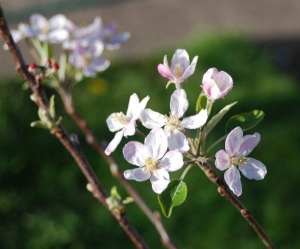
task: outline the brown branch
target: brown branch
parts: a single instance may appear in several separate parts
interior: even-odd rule
[[[64,104],[65,109],[70,116],[77,125],[82,131],[85,135],[87,143],[97,150],[97,152],[106,160],[110,167],[113,176],[120,181],[130,196],[132,196],[136,203],[154,225],[161,237],[162,242],[165,247],[171,249],[176,249],[178,248],[174,243],[168,234],[164,227],[158,214],[153,213],[145,202],[136,191],[128,181],[124,178],[122,173],[118,165],[112,156],[109,156],[104,153],[104,148],[95,136],[85,120],[81,117],[75,108],[70,92],[64,87],[60,87],[59,91],[61,98]]]
[[[221,177],[220,178],[216,172],[209,164],[205,163],[196,162],[196,163],[204,172],[211,182],[218,186],[218,191],[220,195],[226,198],[241,214],[246,220],[249,224],[254,230],[257,234],[265,246],[269,249],[275,249],[275,247],[263,229],[253,216],[246,208],[236,197],[230,190],[224,180]]]
[[[123,210],[118,211],[110,210],[106,202],[109,197],[104,188],[101,184],[86,158],[79,146],[79,145],[71,141],[63,126],[58,125],[53,133],[56,137],[69,152],[78,165],[84,175],[91,186],[94,195],[103,205],[106,209],[110,211],[114,218],[118,221],[119,225],[123,228],[136,247],[142,249],[147,249],[148,247],[128,219]],[[19,50],[12,39],[1,5],[0,6],[0,32],[9,49],[15,63],[17,70],[30,87],[34,96],[35,102],[39,107],[48,110],[49,108],[47,98],[43,88],[39,82],[39,78],[29,74],[27,67]]]

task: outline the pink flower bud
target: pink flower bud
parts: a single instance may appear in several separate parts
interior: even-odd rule
[[[53,68],[54,70],[58,70],[59,68],[59,64],[56,62],[53,63]]]

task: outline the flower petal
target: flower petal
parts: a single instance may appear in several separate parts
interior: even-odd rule
[[[124,171],[124,178],[128,180],[135,180],[141,182],[146,180],[150,178],[151,174],[143,168],[135,168],[137,169],[133,169]]]
[[[225,150],[230,156],[235,155],[235,154],[238,150],[240,146],[243,136],[243,132],[241,128],[239,127],[237,127],[233,129],[228,135],[225,142]]]
[[[180,126],[185,128],[192,129],[196,129],[202,126],[206,123],[208,117],[207,110],[202,109],[199,113],[193,116],[187,117],[189,118],[185,118],[180,122]]]
[[[221,95],[221,92],[218,86],[214,80],[210,79],[202,83],[202,89],[203,89],[205,93],[208,97],[209,98],[213,100],[219,99]]]
[[[117,131],[125,127],[126,127],[127,123],[126,126],[123,122],[119,122],[119,120],[122,118],[116,118],[119,117],[123,115],[124,120],[125,118],[124,114],[120,113],[112,113],[111,116],[110,114],[106,120],[106,122],[110,131],[113,132]]]
[[[143,144],[139,142],[129,142],[124,146],[123,151],[124,158],[130,163],[137,166],[141,166],[140,167],[145,165],[145,160],[150,157],[150,154],[148,148]]]
[[[223,171],[224,170],[230,167],[230,158],[228,154],[223,150],[221,150],[217,152],[215,156],[216,157],[215,164],[217,168]]]
[[[173,115],[177,115],[177,118],[181,118],[186,111],[188,107],[189,103],[188,104],[187,96],[185,90],[181,89],[177,89],[179,90],[175,90],[173,94],[171,96],[170,108],[172,116]]]
[[[215,75],[219,74],[218,73],[218,70],[215,68],[210,68],[203,76],[202,83],[206,82],[212,79],[214,79]]]
[[[230,75],[227,73],[223,71],[220,71],[214,78],[214,79],[218,86],[220,90],[221,94],[219,97],[219,98],[223,98],[233,87],[233,81]]]
[[[172,75],[168,66],[167,68],[165,65],[161,64],[159,64],[157,69],[158,69],[159,74],[164,77],[167,78],[169,78],[170,79]]]
[[[131,120],[130,122],[125,128],[124,136],[126,137],[129,136],[133,136],[135,134],[136,128],[136,120]]]
[[[181,77],[180,76],[180,81],[184,81],[194,73],[198,58],[198,56],[195,56],[193,59],[192,63],[190,63],[192,64],[188,66]]]
[[[67,29],[56,29],[58,30],[54,30],[50,32],[49,31],[48,38],[49,42],[54,43],[61,43],[65,41],[69,38],[69,31],[68,33]]]
[[[225,172],[224,177],[225,181],[228,185],[231,190],[232,190],[235,195],[240,196],[242,193],[242,187],[241,183],[239,170],[235,167],[233,167],[235,166],[231,167]]]
[[[44,29],[47,30],[49,29],[48,20],[43,16],[39,14],[32,14],[30,17],[30,22],[32,29],[39,31]]]
[[[166,124],[166,117],[163,115],[150,109],[144,109],[146,110],[142,110],[140,114],[140,118],[144,126],[149,129],[153,129],[156,128],[161,127]]]
[[[96,71],[100,72],[106,70],[110,65],[110,61],[102,58],[96,58],[92,60],[90,66],[92,68]]]
[[[260,141],[260,135],[259,133],[255,133],[252,135],[247,135],[242,138],[240,145],[237,151],[237,154],[240,155],[246,156],[250,154],[252,151],[257,145]]]
[[[181,153],[176,151],[170,151],[165,154],[165,155],[161,160],[159,164],[159,167],[166,170],[170,172],[173,171],[179,170],[183,165],[184,164],[183,159],[183,157]]]
[[[169,175],[167,171],[162,169],[154,171],[150,179],[152,186],[152,188],[155,193],[160,194],[166,189],[170,181]]]
[[[189,57],[188,53],[183,49],[177,49],[174,54],[172,58],[171,65],[171,71],[174,72],[174,70],[178,64],[183,71],[184,72],[190,64]]]
[[[168,140],[169,150],[173,150],[178,151],[182,153],[184,153],[188,151],[189,150],[189,146],[188,141],[186,137],[183,133],[179,131],[175,131],[168,136]]]
[[[131,95],[129,101],[127,110],[126,114],[126,118],[129,120],[133,118],[134,114],[134,113],[136,109],[139,104],[139,99],[137,94],[135,93]]]
[[[51,30],[56,29],[65,28],[67,23],[67,19],[64,15],[60,14],[56,14],[58,15],[55,15],[51,18],[50,18],[48,22],[49,24],[49,26]]]
[[[82,70],[85,76],[93,78],[94,77],[96,77],[97,73],[94,69],[89,66],[84,66]]]
[[[105,152],[106,155],[109,155],[114,151],[121,141],[122,138],[124,134],[124,129],[116,133],[113,139],[109,144],[106,149]]]
[[[152,130],[151,130],[147,137],[145,139],[145,145],[149,150],[151,154],[151,158],[152,158],[155,160],[157,160],[163,157],[167,150],[168,146],[168,141],[165,133],[163,129],[161,128],[156,128]]]
[[[251,179],[260,180],[264,178],[267,172],[266,166],[261,162],[255,159],[251,158],[247,158],[247,164],[240,167],[239,168],[243,175],[249,179]]]

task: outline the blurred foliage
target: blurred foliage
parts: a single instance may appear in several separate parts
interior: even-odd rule
[[[86,181],[71,157],[63,147],[48,131],[30,128],[29,124],[37,118],[37,108],[29,98],[30,92],[21,90],[22,81],[11,80],[0,85],[0,249],[101,248],[135,248],[113,218],[92,196],[86,189]],[[257,109],[263,110],[266,115],[263,121],[255,130],[261,133],[262,141],[250,156],[261,160],[267,167],[268,173],[263,181],[252,181],[242,177],[243,193],[240,199],[259,221],[278,248],[300,248],[300,242],[296,235],[300,229],[299,198],[296,191],[300,188],[299,173],[299,118],[298,109],[300,102],[298,95],[299,87],[294,80],[280,72],[273,66],[270,56],[246,40],[237,36],[211,36],[196,38],[184,47],[191,56],[199,55],[196,72],[185,85],[190,105],[186,116],[193,114],[198,96],[201,90],[200,85],[203,73],[210,67],[216,67],[229,73],[234,81],[234,88],[225,99],[217,101],[213,109],[214,113],[233,101],[239,101],[215,128],[209,137],[208,145],[224,134],[225,123],[232,115]],[[233,248],[254,249],[265,248],[252,229],[231,205],[217,193],[216,188],[196,166],[187,175],[185,181],[188,187],[188,197],[184,204],[175,208],[170,219],[162,217],[163,221],[174,240],[182,248],[190,249],[201,248]],[[113,64],[106,72],[100,75],[98,81],[94,79],[86,80],[73,89],[73,95],[79,111],[83,115],[102,142],[106,143],[115,135],[107,131],[105,120],[110,113],[118,111],[126,112],[129,96],[135,92],[141,98],[151,96],[148,107],[162,113],[168,113],[170,96],[174,89],[172,85],[165,91],[167,80],[157,74],[157,65],[163,61],[163,57],[166,53],[170,61],[176,48],[169,48],[156,53],[141,61]],[[57,114],[63,116],[63,123],[69,132],[77,133],[88,159],[108,191],[115,185],[122,196],[127,196],[124,190],[112,176],[105,162],[92,148],[87,147],[84,137],[67,116],[58,95],[56,101]],[[156,231],[134,203],[126,206],[126,212],[134,224],[151,248],[163,248]],[[153,210],[159,210],[158,198],[152,191],[149,181],[142,183],[132,182]],[[123,170],[132,167],[122,159],[122,145],[129,140],[125,139],[113,154]],[[211,154],[211,156],[225,144],[221,143]],[[253,134],[254,130],[250,130],[247,134]],[[174,178],[181,172],[172,174]],[[49,91],[49,97],[54,93]]]

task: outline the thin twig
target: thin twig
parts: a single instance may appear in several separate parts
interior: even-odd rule
[[[257,234],[265,246],[269,249],[275,249],[275,247],[263,229],[253,216],[246,208],[236,197],[230,190],[227,186],[225,182],[208,163],[205,163],[195,162],[204,172],[211,182],[218,186],[218,191],[220,195],[226,198],[241,214],[247,221]]]
[[[143,249],[147,249],[148,247],[139,235],[133,225],[129,221],[123,210],[118,211],[110,210],[106,201],[109,196],[104,189],[79,146],[79,145],[71,141],[63,126],[58,125],[56,129],[52,132],[56,137],[70,153],[91,186],[93,194],[114,217],[125,231],[137,248]],[[43,88],[39,82],[38,77],[35,77],[28,72],[26,65],[18,48],[15,44],[12,38],[6,21],[3,10],[0,4],[0,32],[10,51],[16,66],[16,70],[20,73],[23,78],[29,85],[36,100],[36,104],[41,108],[47,110],[49,109],[48,100]]]
[[[102,145],[97,139],[85,120],[80,116],[78,112],[75,108],[70,92],[66,88],[62,87],[59,90],[60,95],[63,102],[66,110],[73,120],[82,131],[85,135],[87,143],[89,144],[106,160],[110,167],[113,176],[120,181],[130,196],[132,196],[136,203],[154,225],[161,237],[162,242],[165,247],[171,249],[176,249],[178,248],[172,240],[168,234],[162,223],[161,219],[158,213],[153,213],[145,202],[128,181],[124,177],[118,165],[112,156],[109,156],[104,153],[104,149]]]

